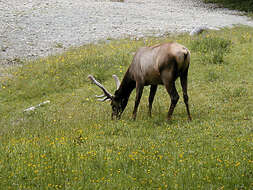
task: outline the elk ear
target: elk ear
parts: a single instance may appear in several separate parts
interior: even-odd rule
[[[112,75],[113,79],[114,78],[116,85],[116,89],[118,90],[120,86],[120,82],[119,78],[115,75]]]

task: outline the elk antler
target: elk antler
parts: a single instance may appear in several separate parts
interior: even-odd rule
[[[120,82],[119,78],[115,75],[112,75],[113,79],[114,78],[116,85],[116,89],[118,90],[120,86]]]
[[[110,100],[109,99],[111,100],[113,96],[108,92],[104,86],[97,81],[96,80],[92,75],[88,75],[88,78],[100,88],[101,88],[104,93],[104,94],[99,96],[95,95],[97,98],[103,98],[101,99],[97,99],[100,101]]]

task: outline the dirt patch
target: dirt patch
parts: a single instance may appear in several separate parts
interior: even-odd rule
[[[73,1],[65,0],[11,0],[9,1],[0,1],[0,64],[8,64],[20,59],[30,59],[57,53],[62,51],[72,46],[78,46],[89,43],[93,43],[102,40],[120,38],[131,36],[140,37],[153,35],[160,36],[167,33],[180,32],[189,32],[194,28],[199,26],[216,27],[232,26],[234,24],[241,24],[253,26],[253,21],[243,16],[239,16],[237,12],[224,9],[214,8],[210,5],[206,5],[197,0],[112,0],[77,0]]]

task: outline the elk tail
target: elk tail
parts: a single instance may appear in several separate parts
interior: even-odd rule
[[[186,51],[184,53],[184,62],[186,62],[187,61],[189,65],[190,59],[190,53],[188,49],[186,47]]]
[[[184,54],[184,60],[185,62],[189,54],[189,51],[187,49],[186,52]]]

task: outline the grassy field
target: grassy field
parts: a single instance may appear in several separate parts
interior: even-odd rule
[[[128,39],[90,45],[70,50],[63,54],[37,60],[33,62],[22,62],[20,66],[10,67],[4,70],[8,75],[0,80],[0,189],[26,190],[31,189],[62,189],[66,190],[91,189],[215,189],[253,189],[253,28],[240,26],[236,28],[205,32],[199,36],[193,37],[186,34],[167,36],[163,38],[149,38],[136,41]],[[169,96],[163,86],[159,87],[153,106],[152,119],[147,116],[147,109],[149,87],[144,90],[136,121],[130,119],[132,115],[135,92],[131,95],[130,101],[120,121],[110,121],[111,108],[109,103],[97,102],[93,94],[100,94],[101,90],[87,80],[87,75],[92,74],[112,92],[116,89],[111,75],[116,73],[121,79],[131,61],[133,54],[140,46],[156,44],[167,41],[176,41],[185,45],[191,50],[192,58],[189,74],[189,91],[190,105],[193,121],[188,123],[185,107],[182,98],[182,92],[178,80],[177,85],[181,97],[173,115],[172,121],[166,123],[166,116],[170,102]],[[22,110],[50,99],[50,103],[27,113]]]

